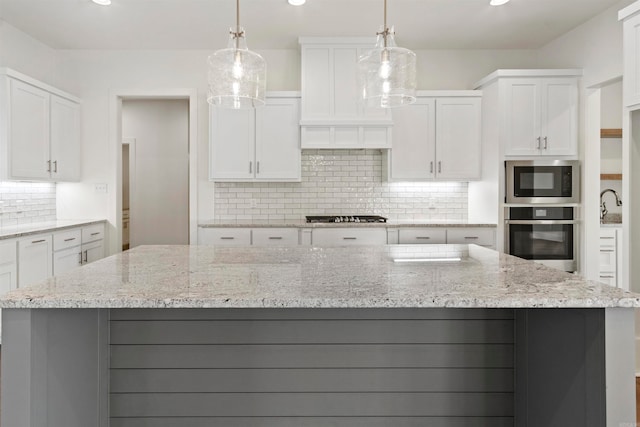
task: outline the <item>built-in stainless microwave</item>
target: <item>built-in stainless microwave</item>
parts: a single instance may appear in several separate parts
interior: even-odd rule
[[[523,161],[505,161],[506,173],[506,204],[557,204],[578,203],[580,199],[579,182],[580,184],[579,161],[575,160],[531,160]]]

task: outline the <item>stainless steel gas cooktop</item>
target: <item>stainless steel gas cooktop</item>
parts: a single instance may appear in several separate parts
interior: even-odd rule
[[[347,215],[345,216],[328,215],[324,216],[306,216],[306,223],[340,223],[344,222],[355,223],[383,223],[387,222],[387,218],[381,216],[373,215]]]

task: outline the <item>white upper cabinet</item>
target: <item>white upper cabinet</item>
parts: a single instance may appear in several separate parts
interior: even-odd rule
[[[50,108],[50,96],[48,92],[17,80],[9,79],[9,94],[8,98],[9,108],[7,132],[8,132],[10,171],[8,178],[30,178],[47,180],[50,176],[50,146],[49,142],[50,126],[49,112]]]
[[[393,111],[394,131],[394,146],[388,155],[389,159],[389,179],[403,181],[423,180],[435,178],[435,98],[418,97],[415,103],[408,106],[397,108]]]
[[[257,180],[301,180],[301,157],[299,119],[300,102],[299,98],[270,98],[265,106],[256,110],[256,138],[255,151],[256,165],[255,176]]]
[[[0,71],[0,155],[1,178],[16,180],[62,181],[80,181],[80,105],[77,99],[54,88],[11,70],[5,69]]]
[[[635,2],[619,12],[619,19],[623,21],[623,46],[624,74],[623,78],[624,92],[624,105],[630,107],[640,104],[640,7],[640,3]]]
[[[578,139],[578,83],[576,78],[546,78],[518,78],[508,79],[505,83],[505,143],[505,156],[568,156],[577,155]]]
[[[481,147],[481,92],[462,91],[458,93],[462,96],[436,96],[438,92],[428,92],[431,96],[419,96],[415,104],[393,109],[394,133],[394,144],[388,155],[388,173],[387,178],[391,181],[409,181],[439,179],[446,180],[468,180],[479,179],[481,175],[480,151]],[[456,93],[447,91],[449,95]]]
[[[436,177],[445,180],[467,180],[480,179],[481,175],[481,100],[478,96],[473,98],[436,98]]]
[[[230,109],[214,107],[210,107],[210,178],[216,180],[224,180],[228,181],[239,180],[250,180],[254,179],[255,145],[255,111],[251,109]]]
[[[301,181],[301,156],[299,126],[299,117],[300,101],[298,96],[283,93],[268,95],[266,105],[255,109],[241,110],[210,108],[210,179],[216,181]]]
[[[51,121],[50,156],[52,160],[51,169],[51,176],[54,181],[79,181],[81,177],[80,174],[81,154],[80,127],[80,105],[76,103],[55,95],[51,95],[50,105]]]
[[[302,148],[330,149],[369,148],[389,148],[391,144],[391,115],[388,109],[378,108],[365,108],[361,100],[358,84],[358,58],[364,52],[373,48],[376,40],[372,38],[340,38],[300,37],[302,63],[301,70],[302,77],[301,140]]]

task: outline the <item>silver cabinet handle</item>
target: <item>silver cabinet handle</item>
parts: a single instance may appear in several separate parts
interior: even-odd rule
[[[547,143],[547,138],[545,135],[544,140],[544,149],[547,150],[548,142]]]
[[[270,240],[281,240],[284,238],[280,236],[272,236],[274,237],[269,237]]]
[[[48,160],[47,163],[47,172],[51,172],[51,160]]]
[[[99,232],[94,232],[96,233],[92,233],[89,235],[94,236],[98,235],[101,233]]]
[[[471,240],[479,239],[479,237],[477,236],[466,236],[463,238]]]
[[[32,245],[33,244],[41,243],[46,241],[46,239],[40,239],[42,240],[38,240],[32,241]]]
[[[430,238],[431,237],[425,236],[417,236],[416,239],[429,240]]]
[[[250,161],[249,164],[249,172],[251,175],[252,171],[252,161]]]
[[[601,240],[606,239],[615,239],[615,237],[605,236],[601,236],[600,238]]]
[[[433,174],[434,170],[434,163],[432,160],[430,163],[430,173]]]
[[[442,170],[441,165],[441,161],[438,161],[438,173],[441,173]]]
[[[233,240],[236,238],[232,237],[220,237],[221,240]]]
[[[75,240],[76,239],[75,237],[73,238],[64,239],[65,242],[67,242]]]
[[[83,264],[82,253],[81,251],[78,255],[79,255],[79,264],[81,265]]]
[[[357,240],[357,238],[355,237],[343,237],[343,240]]]
[[[87,263],[88,261],[88,250],[85,250],[84,253],[84,263]]]
[[[541,137],[537,137],[537,144],[536,149],[540,150],[541,148]]]
[[[53,162],[54,168],[53,172],[56,173],[58,172],[57,163],[58,163],[57,160]]]
[[[604,252],[611,253],[616,251],[612,249],[611,249],[600,249],[600,252]]]
[[[259,174],[260,172],[260,163],[261,162],[257,161],[256,168],[256,173]]]
[[[600,278],[609,279],[613,279],[616,277],[612,276],[602,276],[601,274]]]

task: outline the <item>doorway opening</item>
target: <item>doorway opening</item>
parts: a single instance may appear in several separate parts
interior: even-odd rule
[[[189,244],[189,101],[185,99],[125,99],[122,103],[121,115],[122,131],[122,220],[121,225],[123,250],[146,244]]]

